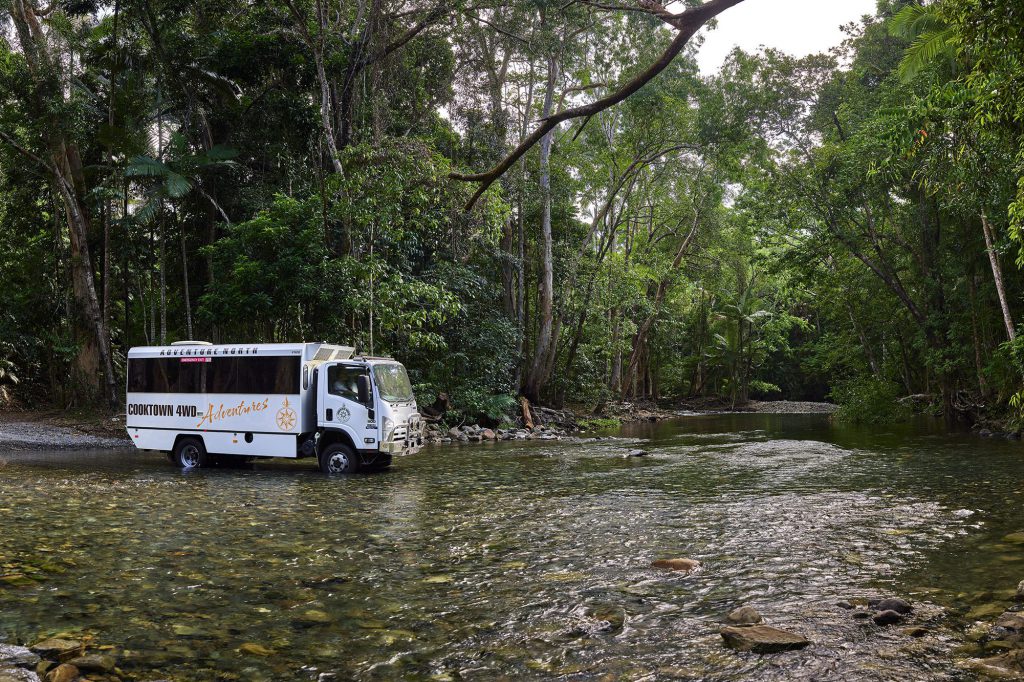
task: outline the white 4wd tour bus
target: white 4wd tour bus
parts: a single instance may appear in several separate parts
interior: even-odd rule
[[[327,473],[351,473],[363,468],[384,468],[391,464],[393,455],[417,453],[423,445],[422,423],[405,367],[391,358],[353,357],[354,348],[320,343],[225,345],[188,341],[161,347],[135,347],[128,352],[126,428],[137,448],[164,451],[176,465],[186,469],[208,466],[216,456],[255,457],[317,457],[321,470]]]

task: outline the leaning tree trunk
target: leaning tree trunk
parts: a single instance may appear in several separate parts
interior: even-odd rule
[[[1004,322],[1009,340],[1013,342],[1015,338],[1015,326],[1010,311],[1001,268],[998,257],[994,249],[994,242],[993,233],[986,214],[982,212],[981,218],[986,247],[1000,304]]]

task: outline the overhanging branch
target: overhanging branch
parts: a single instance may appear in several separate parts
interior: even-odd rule
[[[565,110],[540,120],[540,125],[500,162],[488,171],[476,174],[450,173],[451,179],[479,183],[479,187],[466,205],[468,211],[487,189],[548,133],[561,123],[575,118],[590,117],[621,102],[639,90],[668,67],[689,41],[706,22],[744,0],[714,0],[677,14],[670,13],[661,4],[647,0],[636,0],[636,9],[656,16],[677,29],[677,35],[655,62],[616,91],[594,102]]]

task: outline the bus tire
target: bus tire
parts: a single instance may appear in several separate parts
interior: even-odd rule
[[[319,456],[319,462],[321,471],[326,474],[349,474],[356,473],[359,469],[359,459],[355,452],[348,446],[340,443],[336,443],[327,447]]]
[[[173,463],[180,468],[187,469],[205,468],[210,466],[210,458],[206,451],[203,441],[198,438],[191,437],[180,439],[175,446],[173,453]]]

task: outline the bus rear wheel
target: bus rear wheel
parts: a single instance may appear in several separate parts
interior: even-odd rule
[[[359,461],[358,457],[352,449],[345,445],[341,444],[335,444],[327,447],[320,455],[319,460],[320,468],[323,473],[330,474],[349,474],[357,472],[359,468]]]
[[[183,469],[187,469],[204,468],[209,466],[209,458],[202,440],[195,438],[183,438],[176,445],[172,454],[172,462],[177,466]]]

